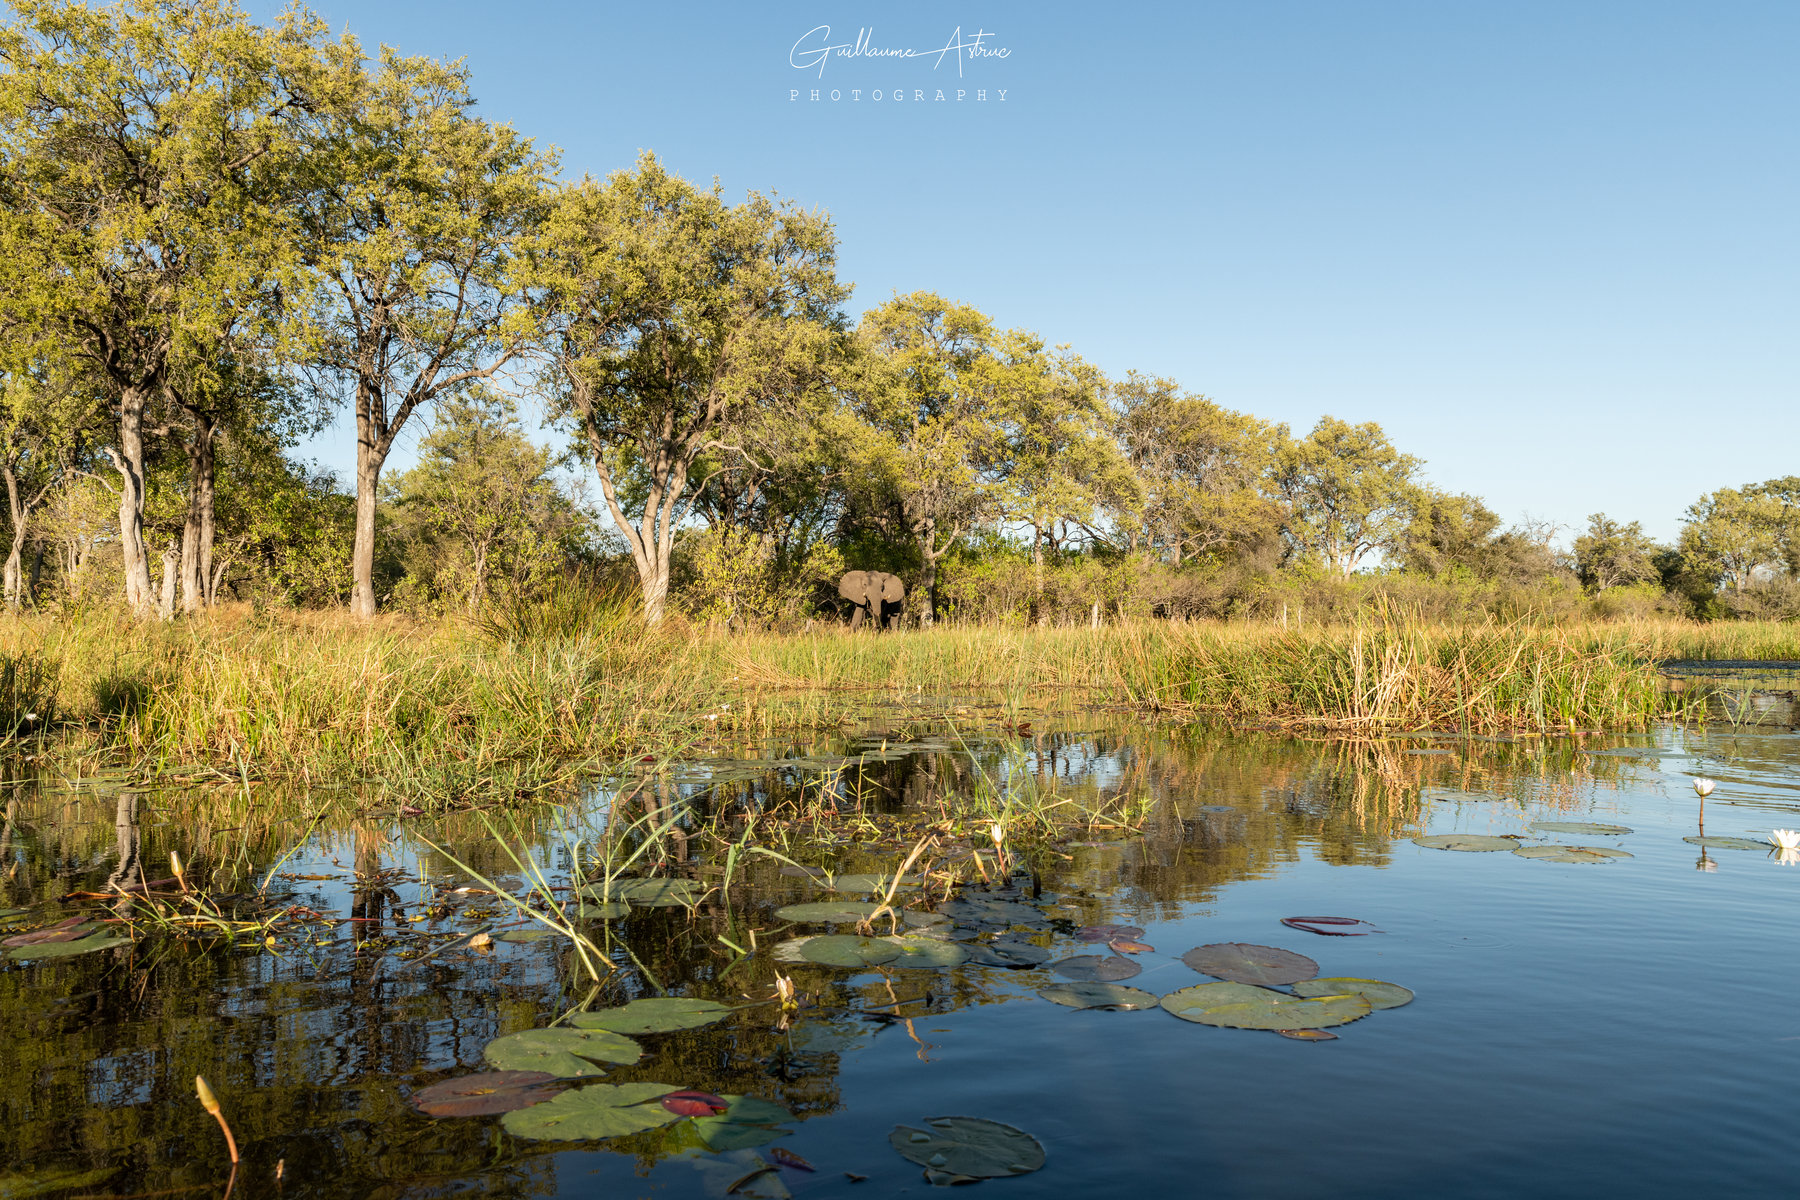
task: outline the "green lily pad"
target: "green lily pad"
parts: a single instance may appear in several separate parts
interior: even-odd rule
[[[622,900],[603,901],[590,899],[582,902],[576,907],[574,915],[581,920],[605,920],[616,919],[626,916],[631,910],[631,905]]]
[[[1142,968],[1136,963],[1117,955],[1084,955],[1067,958],[1051,964],[1050,969],[1056,974],[1077,982],[1095,982],[1108,983],[1133,977],[1141,973]]]
[[[1412,1002],[1415,993],[1401,986],[1387,982],[1351,977],[1326,977],[1296,982],[1292,990],[1301,997],[1316,998],[1332,995],[1354,994],[1364,997],[1374,1011],[1400,1007]]]
[[[7,957],[17,960],[34,960],[65,957],[83,954],[128,944],[129,939],[117,937],[105,932],[98,932],[73,941],[34,944],[15,948],[7,951]]]
[[[776,1103],[756,1097],[728,1094],[722,1094],[729,1105],[724,1112],[714,1116],[695,1118],[694,1125],[709,1147],[720,1152],[761,1146],[787,1135],[789,1131],[777,1126],[796,1120],[790,1111]]]
[[[885,894],[895,877],[891,875],[868,873],[850,873],[830,877],[820,881],[822,886],[836,892]],[[900,888],[917,886],[916,876],[900,880]]]
[[[23,1173],[8,1173],[0,1176],[0,1200],[21,1200],[58,1193],[66,1193],[72,1189],[93,1187],[105,1182],[120,1170],[117,1165],[91,1169],[78,1166],[54,1165]]]
[[[654,1102],[661,1096],[679,1089],[662,1083],[644,1082],[617,1085],[595,1084],[567,1091],[544,1103],[503,1115],[501,1124],[510,1134],[532,1140],[588,1140],[628,1135],[671,1123],[679,1118]]]
[[[789,905],[778,909],[773,913],[777,919],[797,923],[816,923],[837,924],[854,923],[869,919],[879,908],[873,902],[851,901],[827,901]]]
[[[928,1118],[923,1129],[898,1124],[890,1134],[889,1143],[902,1157],[931,1171],[972,1179],[1019,1175],[1039,1170],[1046,1162],[1043,1147],[1035,1138],[1016,1127],[981,1118],[957,1117]]]
[[[1683,837],[1684,842],[1709,848],[1748,850],[1766,850],[1770,848],[1768,843],[1742,837],[1705,835]]]
[[[1413,837],[1412,841],[1423,847],[1450,851],[1481,852],[1509,851],[1517,847],[1517,843],[1512,839],[1494,836],[1465,834],[1440,834]]]
[[[1185,988],[1162,997],[1161,1006],[1175,1016],[1188,1021],[1223,1027],[1268,1030],[1324,1028],[1349,1023],[1369,1014],[1373,1006],[1363,995],[1341,994],[1315,998],[1297,998],[1284,993],[1240,983],[1214,983]]]
[[[959,924],[977,927],[1006,928],[1016,924],[1042,928],[1049,922],[1047,916],[1037,908],[1014,901],[973,897],[965,897],[938,904],[938,911]]]
[[[612,1031],[556,1027],[523,1031],[503,1036],[487,1044],[483,1052],[485,1061],[495,1069],[544,1071],[562,1078],[597,1076],[605,1072],[592,1065],[594,1061],[624,1065],[638,1062],[642,1052],[637,1042]]]
[[[1513,851],[1516,855],[1534,860],[1569,863],[1588,863],[1603,862],[1613,858],[1634,857],[1628,852],[1612,848],[1562,845],[1538,845],[1534,846],[1520,846]]]
[[[1051,953],[1049,949],[1026,942],[1015,942],[1002,940],[990,943],[965,943],[969,961],[978,965],[1012,968],[1026,968],[1041,965],[1049,960]]]
[[[1199,973],[1235,983],[1268,987],[1291,984],[1318,976],[1318,964],[1306,956],[1275,947],[1238,943],[1219,943],[1194,948],[1181,956],[1183,962]]]
[[[560,936],[556,931],[548,929],[524,929],[504,932],[494,935],[494,940],[512,943],[528,943]]]
[[[1538,831],[1595,836],[1620,835],[1632,833],[1633,829],[1621,825],[1589,822],[1559,821],[1540,821],[1532,823],[1531,828]]]
[[[923,936],[890,936],[882,940],[899,947],[901,953],[890,964],[897,967],[929,969],[954,967],[970,959],[966,948],[956,943]]]
[[[672,997],[637,999],[621,1007],[577,1014],[567,1022],[578,1029],[600,1029],[622,1034],[660,1033],[701,1027],[718,1021],[734,1010],[732,1006],[705,999]]]
[[[902,949],[889,939],[846,935],[829,935],[806,939],[799,954],[804,960],[815,964],[851,968],[876,965],[893,961],[901,956]]]
[[[1143,990],[1111,983],[1095,982],[1074,982],[1052,985],[1038,991],[1039,997],[1057,1004],[1077,1009],[1108,1008],[1123,1010],[1143,1010],[1157,1007],[1159,1002],[1157,995]]]
[[[697,903],[709,889],[702,882],[681,878],[651,878],[653,879],[614,880],[609,899],[629,901],[633,905],[655,907],[688,906]]]

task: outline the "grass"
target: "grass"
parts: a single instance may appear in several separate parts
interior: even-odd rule
[[[920,716],[950,716],[975,693],[997,698],[1010,719],[1051,706],[1123,706],[1180,718],[1347,733],[1438,727],[1483,732],[1634,727],[1696,703],[1665,688],[1653,662],[1667,658],[1800,658],[1800,635],[1793,626],[1750,624],[1434,625],[1400,619],[1288,631],[1262,623],[1150,623],[1088,628],[1006,629],[951,627],[895,635],[826,631],[727,637],[671,623],[654,632],[601,610],[582,621],[484,629],[386,618],[365,624],[320,613],[271,618],[230,611],[205,619],[150,626],[104,615],[63,623],[28,616],[0,623],[0,737],[17,751],[50,744],[65,772],[106,761],[144,775],[208,770],[244,784],[274,776],[404,787],[413,793],[511,795],[564,785],[597,761],[702,739],[759,737],[797,728],[866,727],[903,699]]]

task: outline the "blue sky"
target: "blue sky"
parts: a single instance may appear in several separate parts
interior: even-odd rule
[[[1442,488],[1479,494],[1509,522],[1527,513],[1574,527],[1598,509],[1672,539],[1685,507],[1705,491],[1800,472],[1800,198],[1797,177],[1800,6],[1791,3],[1249,2],[1098,6],[1036,3],[492,4],[327,1],[314,7],[335,26],[412,53],[467,58],[486,114],[560,148],[567,173],[607,174],[651,148],[685,176],[780,194],[834,215],[856,312],[900,291],[932,289],[1076,349],[1112,374],[1139,368],[1303,433],[1321,414],[1379,422]],[[957,58],[831,58],[820,75],[789,65],[796,41],[826,25],[832,42],[937,51],[958,31],[1005,57]],[[353,455],[347,421],[307,450],[341,469]]]

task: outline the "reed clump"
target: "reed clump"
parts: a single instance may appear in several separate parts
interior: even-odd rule
[[[478,626],[388,618],[366,623],[312,614],[277,617],[239,612],[157,626],[102,616],[62,621],[27,616],[0,624],[0,733],[47,729],[64,752],[123,756],[150,772],[194,763],[273,773],[481,780],[542,778],[581,761],[692,737],[862,723],[874,707],[906,699],[924,716],[971,693],[1000,694],[1012,705],[1124,705],[1173,717],[1345,732],[1437,728],[1486,732],[1632,726],[1684,710],[1698,695],[1667,690],[1654,664],[1667,658],[1800,658],[1793,626],[1670,622],[1572,625],[1436,624],[1400,617],[1300,630],[1260,623],[1131,623],[1093,629],[962,627],[877,634],[829,628],[794,634],[722,635],[671,621],[647,630],[624,605],[583,603]]]

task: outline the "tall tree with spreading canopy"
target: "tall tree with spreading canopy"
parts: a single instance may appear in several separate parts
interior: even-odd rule
[[[994,350],[997,335],[989,318],[973,308],[925,291],[895,298],[865,314],[858,330],[861,351],[852,388],[858,412],[868,427],[849,479],[859,513],[873,523],[909,536],[923,566],[921,622],[929,625],[934,616],[939,563],[976,523],[997,518],[1004,512],[1001,478],[1006,454],[1005,434],[997,401],[999,365]]]
[[[1713,578],[1729,584],[1739,594],[1755,580],[1757,572],[1781,563],[1784,507],[1778,495],[1755,489],[1722,488],[1703,497],[1688,509],[1679,547],[1688,561]]]
[[[1289,510],[1284,531],[1298,557],[1315,561],[1331,573],[1346,577],[1372,552],[1398,550],[1420,494],[1414,480],[1423,462],[1394,448],[1377,423],[1352,424],[1326,415],[1307,436],[1281,448],[1276,478]]]
[[[316,368],[326,386],[348,394],[356,425],[356,514],[351,609],[356,616],[373,617],[376,522],[381,473],[403,427],[416,413],[475,381],[491,378],[524,350],[531,328],[515,266],[544,217],[546,180],[554,160],[512,129],[478,118],[463,65],[400,56],[386,48],[370,70],[357,53],[339,54],[322,64],[321,92],[329,98],[310,159],[314,173],[305,217],[307,258],[322,282],[312,294]]]
[[[1144,546],[1178,565],[1186,558],[1217,558],[1273,539],[1282,515],[1267,491],[1276,450],[1287,441],[1287,429],[1225,408],[1206,397],[1183,392],[1175,380],[1132,372],[1113,387],[1118,436],[1142,493],[1142,504],[1118,513],[1130,548]]]
[[[1598,593],[1615,586],[1630,584],[1657,577],[1657,570],[1651,557],[1657,548],[1638,522],[1621,523],[1601,513],[1590,514],[1587,530],[1575,540],[1573,548],[1576,571],[1581,582]]]
[[[222,347],[265,334],[277,320],[278,290],[295,263],[289,229],[297,127],[309,103],[293,77],[323,35],[316,20],[291,12],[273,29],[258,27],[227,0],[133,0],[98,10],[60,0],[16,0],[17,20],[0,30],[0,308],[11,370],[65,358],[106,386],[116,408],[106,453],[117,470],[126,601],[141,616],[156,608],[143,532],[147,424],[176,381],[208,378]]]
[[[588,180],[564,190],[545,239],[534,285],[540,291],[550,383],[560,411],[573,418],[591,456],[609,512],[626,539],[640,582],[646,622],[655,625],[663,619],[676,531],[693,508],[690,479],[702,455],[740,455],[732,432],[761,411],[790,407],[817,385],[840,350],[847,288],[835,279],[836,237],[829,218],[752,192],[741,205],[726,204],[718,185],[703,190],[669,172],[648,153],[631,170],[614,173],[603,184]],[[641,485],[630,497],[619,484],[634,475]]]

